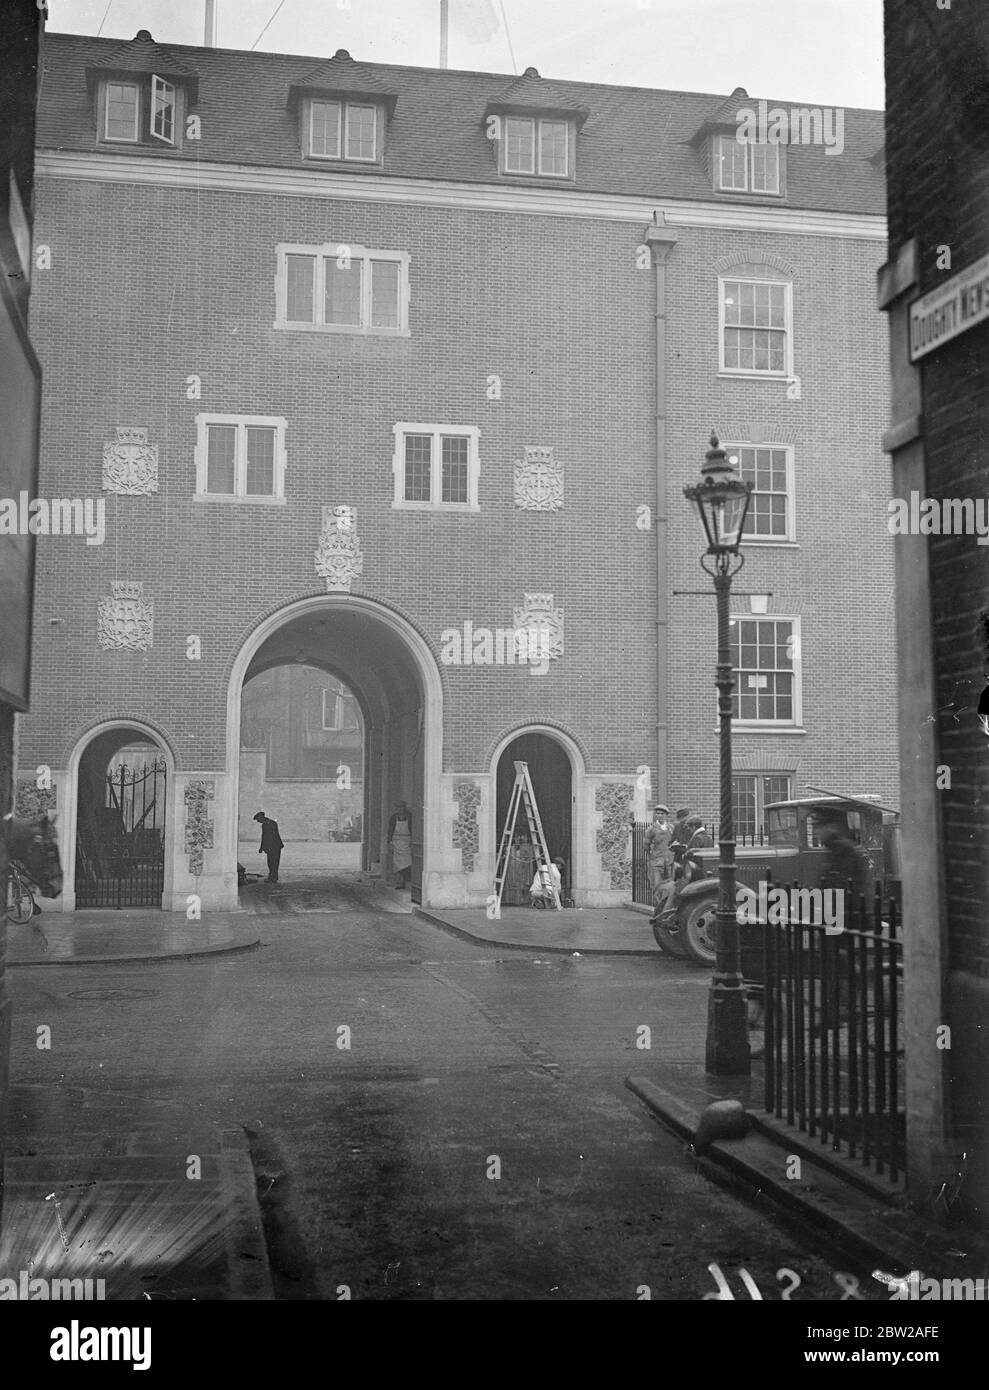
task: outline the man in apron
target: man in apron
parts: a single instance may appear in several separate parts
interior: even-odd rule
[[[388,833],[388,843],[391,850],[393,869],[397,876],[396,887],[402,888],[409,887],[411,883],[412,855],[412,839],[411,816],[404,801],[398,801],[389,822]]]

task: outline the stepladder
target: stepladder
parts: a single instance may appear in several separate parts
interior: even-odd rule
[[[496,901],[496,910],[499,914],[520,807],[525,813],[529,837],[535,853],[537,870],[545,891],[544,896],[548,897],[556,910],[561,910],[560,893],[553,876],[551,861],[527,763],[523,761],[514,761],[516,774],[497,857],[494,889]]]

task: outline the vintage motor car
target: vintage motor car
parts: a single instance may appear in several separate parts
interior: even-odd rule
[[[878,883],[884,905],[890,899],[900,903],[899,813],[865,798],[827,794],[776,802],[766,808],[768,837],[762,845],[736,845],[736,884],[757,893],[759,884],[770,878],[774,885],[798,884],[802,888],[818,888],[829,869],[829,853],[819,834],[824,820],[834,823],[861,850],[867,866],[867,896],[870,903]],[[691,878],[678,892],[672,911],[652,921],[655,940],[663,949],[707,965],[715,963],[719,851],[716,847],[692,852]],[[741,925],[744,975],[752,976],[751,962],[762,957],[762,927]]]

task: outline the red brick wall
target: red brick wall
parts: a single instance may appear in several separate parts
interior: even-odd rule
[[[37,274],[36,331],[47,379],[42,438],[42,495],[99,495],[102,447],[117,425],[146,425],[160,452],[160,491],[155,497],[108,498],[108,537],[102,549],[71,537],[41,540],[38,566],[36,703],[23,731],[22,760],[62,763],[79,730],[96,718],[150,710],[174,741],[181,767],[222,766],[227,667],[262,611],[323,588],[312,567],[323,502],[354,505],[365,568],[353,590],[395,605],[438,646],[442,629],[463,623],[507,628],[525,591],[547,591],[566,614],[566,657],[541,678],[519,669],[447,668],[446,765],[476,771],[494,740],[525,720],[555,720],[579,732],[594,770],[628,769],[652,758],[655,737],[654,578],[651,538],[634,531],[634,502],[654,496],[650,277],[634,267],[642,228],[584,221],[47,180],[40,187],[37,240],[52,247],[52,270]],[[411,253],[411,338],[398,341],[273,330],[276,243],[339,240]],[[195,415],[201,410],[287,416],[286,508],[194,503]],[[392,510],[392,424],[400,419],[476,425],[481,429],[480,514],[447,515]],[[114,577],[142,580],[155,603],[154,647],[146,653],[104,654],[95,643],[96,603]],[[526,445],[551,445],[566,468],[565,506],[556,514],[518,512],[513,503],[513,465]],[[201,663],[184,657],[190,632],[204,640]],[[201,374],[203,399],[188,402],[184,380]],[[485,399],[489,374],[502,377],[502,400]]]
[[[793,444],[796,547],[748,544],[735,589],[771,593],[767,615],[802,617],[803,735],[735,732],[735,766],[792,769],[796,794],[807,782],[856,794],[872,793],[897,806],[897,776],[892,555],[887,523],[888,468],[880,441],[886,407],[887,354],[885,321],[874,309],[875,272],[885,255],[884,242],[691,229],[669,257],[668,272],[670,363],[669,400],[670,590],[706,590],[703,596],[670,597],[671,798],[716,820],[718,810],[715,671],[715,602],[712,582],[699,567],[704,535],[694,505],[683,498],[682,487],[697,482],[712,426],[725,442],[739,443],[760,425],[766,442]],[[718,260],[735,251],[776,256],[792,271],[794,371],[801,379],[801,400],[789,401],[784,382],[718,376]],[[749,614],[749,598],[732,596],[732,613]]]

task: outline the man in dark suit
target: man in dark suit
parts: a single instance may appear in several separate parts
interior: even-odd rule
[[[259,852],[266,854],[268,866],[268,877],[266,881],[270,883],[277,883],[281,852],[283,847],[283,842],[280,836],[277,822],[273,819],[266,817],[264,811],[260,811],[252,818],[261,825],[261,840]]]

